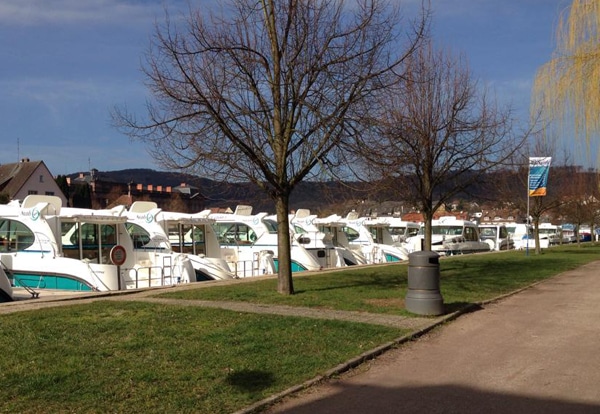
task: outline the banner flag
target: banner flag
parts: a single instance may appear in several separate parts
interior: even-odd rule
[[[551,161],[551,157],[530,157],[529,160],[529,197],[540,196],[545,196],[547,191],[547,183],[549,170]]]

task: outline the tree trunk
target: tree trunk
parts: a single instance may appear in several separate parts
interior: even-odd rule
[[[424,211],[425,226],[424,231],[424,239],[423,250],[428,251],[432,251],[432,227],[433,215],[433,211],[429,212],[430,211]]]
[[[289,295],[294,294],[291,263],[291,244],[290,237],[289,214],[289,195],[279,195],[276,200],[276,210],[278,229],[278,292],[282,294]]]
[[[535,250],[535,254],[537,255],[541,254],[540,236],[539,233],[539,223],[540,219],[538,216],[534,216],[534,232]],[[529,244],[529,239],[528,242]]]

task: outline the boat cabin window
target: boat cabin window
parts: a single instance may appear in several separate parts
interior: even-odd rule
[[[504,239],[508,238],[508,231],[506,227],[500,227],[499,232],[499,238]]]
[[[22,251],[33,245],[35,237],[32,231],[24,224],[20,222],[8,219],[0,219],[0,252]]]
[[[134,249],[139,249],[141,250],[146,249],[157,250],[164,249],[169,250],[170,246],[165,236],[161,233],[157,234],[157,233],[152,234],[138,224],[127,222],[125,225],[127,231],[130,236],[134,246]]]
[[[254,230],[246,224],[240,223],[216,223],[213,225],[218,236],[219,243],[224,246],[252,245],[257,240],[257,236]]]
[[[447,235],[449,236],[462,235],[462,229],[463,229],[462,225],[457,225],[453,226],[447,225],[438,225],[436,226],[432,226],[432,234],[437,235]],[[423,233],[419,233],[424,235],[424,226],[422,229]]]
[[[470,227],[468,226],[464,228],[463,236],[464,235],[466,241],[478,241],[478,236],[477,231],[474,227]]]
[[[201,225],[183,224],[175,222],[170,222],[167,227],[168,236],[173,250],[176,252],[198,255],[202,255],[206,254],[206,247],[205,236],[206,230],[205,225]]]
[[[349,242],[351,242],[359,238],[359,232],[352,228],[347,226],[342,229],[346,236]]]
[[[325,234],[330,236],[332,240],[332,244],[335,246],[340,246],[340,243],[338,239],[338,232],[337,232],[335,227],[321,225],[319,226],[318,227],[318,231]]]
[[[379,244],[383,244],[383,228],[379,227],[369,227],[368,229],[372,236],[374,242]]]
[[[76,222],[62,221],[61,226],[62,250],[65,257],[73,258],[81,260],[88,260],[95,263],[106,264],[110,264],[110,251],[117,243],[117,230],[115,224],[80,223]]]

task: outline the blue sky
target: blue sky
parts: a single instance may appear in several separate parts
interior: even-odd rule
[[[53,174],[64,174],[96,168],[102,171],[130,168],[161,168],[153,162],[142,143],[133,143],[109,124],[111,108],[124,105],[143,116],[147,93],[140,65],[154,30],[154,23],[163,21],[165,5],[172,14],[187,10],[188,0],[0,0],[0,117],[2,150],[0,154],[0,163],[15,162],[25,157],[35,160],[44,160]],[[570,0],[432,0],[433,15],[432,32],[436,43],[466,56],[475,77],[494,90],[501,103],[511,103],[524,120],[527,116],[532,82],[536,71],[552,54],[559,12],[570,4]],[[192,5],[210,9],[217,0],[191,0]],[[416,0],[404,0],[409,7]]]

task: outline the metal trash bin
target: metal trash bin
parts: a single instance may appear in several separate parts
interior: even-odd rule
[[[417,251],[409,254],[408,281],[408,290],[405,299],[406,309],[413,313],[421,315],[440,315],[444,313],[443,299],[440,290],[439,254],[431,251]]]

